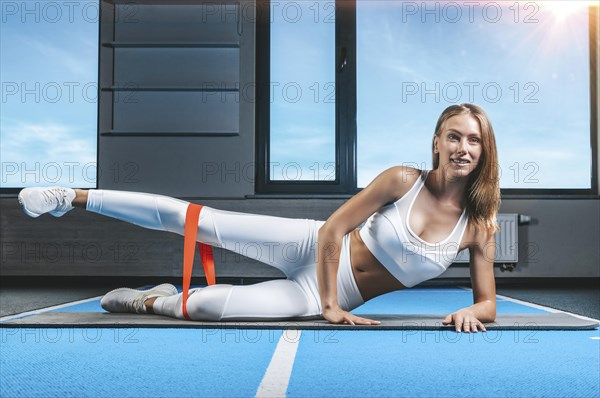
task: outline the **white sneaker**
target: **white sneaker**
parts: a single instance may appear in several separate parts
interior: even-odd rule
[[[20,191],[18,198],[20,204],[27,215],[31,217],[37,217],[45,213],[49,213],[58,218],[74,208],[71,203],[76,195],[75,191],[71,188],[55,187],[42,188],[36,187],[34,188],[26,188]]]
[[[120,312],[118,313],[128,312],[142,314],[148,313],[144,304],[147,299],[157,297],[170,296],[178,294],[177,288],[170,284],[162,284],[145,291],[127,288],[118,288],[107,293],[101,300],[101,307],[108,312]]]

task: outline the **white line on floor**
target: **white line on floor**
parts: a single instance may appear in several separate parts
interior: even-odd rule
[[[0,318],[0,322],[7,321],[27,316],[32,315],[37,315],[46,312],[63,308],[92,301],[101,299],[103,297],[101,296],[91,298],[72,302],[70,302],[59,305],[44,308],[30,311],[12,315],[3,317]]]
[[[554,313],[563,313],[571,315],[578,318],[590,321],[600,322],[600,320],[583,316],[569,312],[537,304],[524,301],[501,295],[497,295],[497,297],[509,301],[523,305],[543,310]],[[459,288],[471,291],[473,289],[465,287],[461,287]]]
[[[255,397],[259,398],[276,397],[285,397],[295,358],[301,334],[301,330],[283,330],[282,335],[278,343],[270,363],[259,386]]]

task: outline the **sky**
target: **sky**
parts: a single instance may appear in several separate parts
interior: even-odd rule
[[[98,45],[98,3],[94,1],[64,2],[31,1],[25,2],[13,2],[3,1],[0,25],[0,79],[1,83],[0,144],[0,156],[2,168],[1,188],[46,185],[62,185],[87,188],[96,186]]]
[[[431,169],[431,142],[437,117],[450,104],[472,101],[486,110],[493,123],[499,153],[502,188],[589,188],[591,156],[590,142],[588,18],[586,8],[573,3],[549,2],[474,2],[481,6],[447,7],[444,2],[411,2],[359,0],[357,4],[357,153],[358,187],[364,187],[378,174],[389,167],[402,164]],[[280,34],[272,38],[272,80],[279,82],[298,82],[308,95],[296,102],[274,89],[275,101],[271,106],[272,116],[271,128],[273,160],[303,165],[305,179],[313,179],[315,166],[334,162],[334,110],[331,105],[314,99],[309,86],[333,81],[333,24],[323,23],[323,12],[319,16],[322,23],[315,23],[316,7],[310,1],[298,23],[292,11],[274,13],[272,31],[293,33],[289,39]],[[280,179],[297,179],[297,167],[288,167],[288,175],[281,173]],[[324,171],[319,174],[324,179],[332,175]],[[323,77],[323,68],[331,72]],[[328,2],[321,2],[322,12]]]
[[[571,2],[561,9],[562,2],[474,2],[480,5],[458,8],[443,2],[413,2],[357,0],[358,188],[366,186],[377,174],[394,165],[404,164],[431,169],[431,141],[436,120],[442,110],[453,103],[474,102],[485,108],[493,123],[499,152],[502,188],[589,188],[591,156],[589,137],[589,75],[588,20],[586,8]],[[0,156],[2,167],[1,187],[56,185],[95,187],[97,143],[98,2],[94,1],[65,2],[0,2],[2,13],[0,28],[0,79],[1,83]],[[272,7],[271,70],[271,160],[274,180],[330,180],[334,178],[335,146],[335,27],[332,1],[276,1]]]

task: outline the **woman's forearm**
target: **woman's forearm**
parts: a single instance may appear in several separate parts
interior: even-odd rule
[[[343,235],[321,228],[318,233],[317,270],[317,275],[320,297],[323,310],[331,308],[335,308],[338,304],[337,295],[337,275]]]

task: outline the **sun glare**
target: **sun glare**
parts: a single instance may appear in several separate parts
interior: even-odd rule
[[[545,9],[553,14],[557,21],[563,21],[567,19],[571,16],[585,11],[590,6],[599,4],[597,1],[580,1],[574,0],[570,1],[554,0],[538,1],[537,3],[543,11]]]

